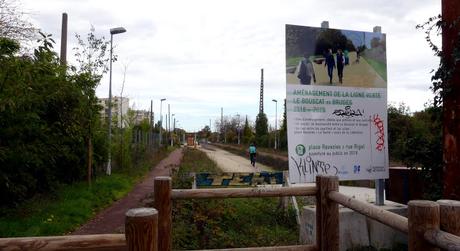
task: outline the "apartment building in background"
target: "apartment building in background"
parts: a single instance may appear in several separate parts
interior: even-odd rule
[[[129,98],[124,97],[122,98],[117,96],[113,96],[115,97],[112,97],[112,119],[113,123],[116,123],[116,126],[119,127],[123,128],[123,127],[127,126],[127,122],[124,120],[126,120],[129,108]],[[108,116],[108,98],[99,98],[99,103],[103,108],[101,111],[101,118],[105,121],[107,120]],[[123,117],[123,122],[122,120]]]

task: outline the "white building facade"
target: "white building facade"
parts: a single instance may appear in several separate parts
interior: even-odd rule
[[[126,121],[129,108],[129,98],[123,97],[114,96],[113,98],[112,96],[112,122],[118,127],[125,128],[127,125]],[[108,117],[108,98],[100,98],[99,103],[103,108],[101,111],[101,118],[105,120],[106,121]]]

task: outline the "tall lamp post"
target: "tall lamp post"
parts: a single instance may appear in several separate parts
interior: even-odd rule
[[[277,101],[278,100],[274,99],[271,101],[275,102],[275,143],[274,147],[275,145],[274,149],[276,150],[277,148]]]
[[[111,110],[112,106],[112,101],[111,103],[112,95],[112,66],[113,44],[113,35],[122,33],[126,32],[126,29],[122,27],[118,27],[116,28],[111,28],[110,31],[111,38],[110,39],[110,62],[109,83],[109,90],[108,111],[108,160],[106,172],[107,175],[111,175],[111,132],[112,112]]]
[[[159,138],[159,143],[160,147],[162,143],[162,123],[163,119],[162,114],[162,102],[166,100],[166,98],[164,98],[160,100],[160,123]]]
[[[170,123],[169,128],[170,134],[169,132],[170,136],[170,145],[173,146],[173,134],[172,136],[173,133],[171,129],[171,125]],[[175,114],[173,114],[170,116],[174,118]]]

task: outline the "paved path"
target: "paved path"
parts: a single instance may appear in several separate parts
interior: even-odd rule
[[[249,158],[244,158],[221,149],[216,147],[208,146],[206,148],[200,147],[199,149],[207,154],[209,158],[215,161],[219,167],[223,172],[233,173],[234,172],[252,172],[269,171],[273,171],[273,168],[267,166],[256,162],[255,168],[251,166]]]
[[[153,193],[153,179],[157,176],[169,176],[171,169],[179,165],[183,155],[182,149],[176,149],[166,158],[156,165],[144,179],[144,180],[136,185],[127,195],[99,213],[91,220],[72,233],[72,235],[95,234],[122,233],[124,232],[124,228],[125,214],[127,210],[138,207],[143,205],[142,200]]]

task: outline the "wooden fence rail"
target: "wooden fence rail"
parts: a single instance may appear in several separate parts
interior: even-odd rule
[[[425,240],[429,242],[429,243],[433,245],[441,248],[445,250],[451,250],[460,251],[460,237],[444,231],[435,229],[433,229],[425,231],[424,236]]]
[[[241,248],[221,249],[217,249],[197,250],[193,250],[194,251],[317,251],[318,249],[316,245],[294,245],[292,246],[284,246],[264,247],[259,247]],[[192,251],[192,250],[188,250],[188,251]]]
[[[239,198],[262,197],[273,197],[296,196],[315,196],[317,193],[317,187],[257,187],[253,188],[227,188],[205,189],[176,189],[172,190],[172,200],[187,199],[204,199],[227,198]]]
[[[101,234],[97,235],[86,235],[64,236],[34,237],[0,238],[0,250],[10,251],[11,250],[31,250],[44,251],[67,250],[126,250],[126,239],[124,234]]]
[[[329,192],[329,198],[338,203],[344,206],[360,213],[383,224],[387,225],[404,233],[408,234],[408,219],[395,213],[385,210],[379,207],[347,196],[338,192]]]
[[[338,192],[338,178],[334,176],[316,176],[316,187],[303,187],[249,188],[172,190],[171,177],[156,177],[154,187],[154,205],[156,209],[132,209],[126,213],[125,234],[116,234],[40,237],[0,238],[0,250],[36,250],[43,251],[66,250],[90,250],[94,251],[115,250],[170,251],[172,247],[172,201],[183,199],[260,197],[307,196],[316,196],[316,244],[272,247],[261,247],[226,249],[218,249],[222,251],[258,251],[262,250],[293,251],[303,250],[308,251],[339,251],[339,204],[354,210],[366,216],[409,235],[409,251],[422,251],[443,249],[460,251],[460,202],[443,200],[437,202],[425,201],[410,201],[408,205],[408,218],[387,211],[365,202],[359,201]]]

